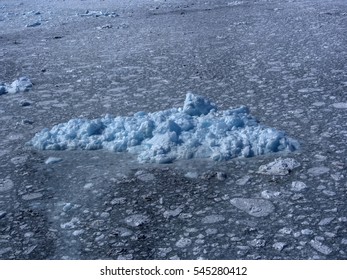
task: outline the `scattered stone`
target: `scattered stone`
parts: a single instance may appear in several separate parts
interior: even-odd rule
[[[45,164],[54,164],[62,161],[62,160],[61,158],[53,157],[49,157],[45,162]]]
[[[231,200],[230,199],[230,203],[237,208],[249,214],[250,215],[257,217],[263,217],[268,215],[273,212],[275,208],[273,204],[270,201],[262,199],[242,198],[235,198]]]
[[[328,190],[324,190],[322,191],[325,195],[330,196],[335,196],[336,194],[336,192]]]
[[[332,253],[332,249],[331,249],[327,246],[322,244],[320,241],[316,240],[311,240],[310,243],[311,246],[316,250],[321,253],[325,255],[330,255],[328,254]]]
[[[33,193],[31,194],[27,194],[22,196],[22,199],[27,201],[37,199],[42,197],[43,196],[42,193]]]
[[[187,238],[181,238],[181,239],[177,241],[175,245],[180,248],[183,248],[188,246],[192,243],[191,239]]]
[[[225,220],[225,218],[221,215],[211,215],[207,216],[202,219],[202,223],[204,224],[208,224],[217,223]]]
[[[329,172],[330,169],[326,167],[322,166],[320,167],[315,167],[308,169],[308,174],[314,176],[319,176],[328,172]]]
[[[291,158],[287,158],[283,159],[281,158],[276,159],[276,160],[265,165],[261,165],[258,170],[258,173],[262,174],[271,175],[276,175],[281,176],[289,174],[293,169],[298,167],[301,165],[297,161]]]
[[[347,238],[343,238],[341,241],[341,244],[346,245],[347,245]]]
[[[3,192],[7,191],[13,188],[14,184],[12,180],[8,179],[0,179],[0,193]]]
[[[144,224],[149,222],[150,219],[145,215],[137,214],[129,216],[126,218],[125,219],[125,223],[130,226],[135,227],[137,227]]]
[[[299,192],[307,188],[307,185],[304,183],[300,181],[294,181],[293,183],[292,181],[291,190],[294,191]]]

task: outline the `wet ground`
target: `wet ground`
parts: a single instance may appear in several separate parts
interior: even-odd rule
[[[9,83],[22,76],[28,76],[34,84],[30,92],[0,95],[0,259],[347,259],[347,211],[346,206],[347,66],[347,6],[345,1],[250,1],[182,1],[176,0],[98,1],[17,1],[1,0],[0,8],[0,81]],[[39,151],[24,145],[41,129],[79,117],[96,118],[108,113],[121,116],[130,115],[138,111],[156,111],[181,106],[188,89],[214,100],[221,109],[246,105],[261,123],[282,130],[300,142],[301,150],[290,154],[278,154],[220,162],[205,160],[178,161],[168,165],[140,164],[130,155],[99,151]],[[300,165],[284,175],[267,175],[258,172],[260,166],[281,158],[294,158]]]

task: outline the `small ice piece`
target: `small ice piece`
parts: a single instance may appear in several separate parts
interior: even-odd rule
[[[177,241],[175,245],[180,248],[183,248],[188,246],[192,243],[191,239],[187,238],[181,238],[181,239]]]
[[[53,157],[48,157],[50,158],[46,159],[45,164],[54,164],[62,161],[62,160],[61,158]]]
[[[236,181],[236,184],[239,185],[243,186],[244,185],[251,179],[251,176],[247,175],[244,176]]]
[[[266,190],[265,190],[261,192],[261,197],[265,199],[271,199],[279,197],[281,194],[281,192],[272,191]]]
[[[116,152],[128,152],[138,154],[138,162],[170,163],[177,159],[208,158],[218,161],[229,160],[236,157],[250,157],[269,153],[294,151],[299,148],[298,142],[286,136],[284,132],[261,125],[249,114],[249,110],[245,107],[218,111],[215,105],[201,96],[188,93],[183,108],[176,108],[150,113],[139,112],[130,117],[114,117],[107,115],[101,118],[92,120],[84,119],[73,119],[65,123],[59,124],[50,129],[45,129],[38,133],[27,144],[43,150],[69,150],[84,149],[88,150],[107,149]]]
[[[5,178],[7,179],[0,179],[0,193],[3,192],[4,192],[8,191],[12,189],[14,185],[13,181],[11,179]]]
[[[202,223],[205,224],[211,224],[221,222],[225,220],[225,218],[221,215],[211,215],[207,216],[202,219]]]
[[[268,215],[273,212],[275,208],[273,204],[270,201],[262,199],[242,198],[235,198],[231,200],[230,199],[230,203],[237,208],[255,217],[263,217]]]
[[[273,248],[280,252],[283,250],[283,249],[287,244],[283,242],[277,242],[273,244]]]
[[[329,218],[324,218],[317,224],[320,226],[324,226],[330,224],[331,222],[332,221],[336,218],[334,217],[327,217]]]
[[[258,170],[258,173],[262,174],[271,175],[277,175],[281,176],[289,174],[293,169],[298,167],[301,165],[297,161],[291,158],[287,158],[283,159],[283,158],[276,159],[276,160],[265,165],[261,165]]]
[[[321,253],[325,255],[329,255],[333,250],[327,246],[322,244],[320,241],[316,240],[311,240],[310,243],[311,246],[316,250]]]
[[[339,109],[347,109],[347,103],[339,102],[341,103],[336,103],[332,104],[333,107]]]
[[[193,93],[189,92],[188,92],[185,99],[183,108],[183,112],[189,115],[194,116],[207,115],[212,109],[216,109],[216,105],[212,103],[206,99],[198,95],[194,95]]]
[[[22,196],[22,199],[27,201],[41,198],[43,196],[42,193],[34,193],[30,194],[27,194]]]
[[[193,172],[189,171],[190,172],[187,172],[184,176],[191,179],[195,179],[198,178],[198,173],[197,172]]]
[[[77,224],[81,221],[77,218],[76,217],[72,218],[69,222],[63,223],[59,226],[63,229],[72,229],[76,227],[76,223]]]
[[[320,167],[315,167],[308,169],[308,174],[314,176],[319,176],[324,174],[328,172],[329,172],[330,169],[326,167],[322,166]]]
[[[32,88],[32,84],[29,78],[25,77],[20,77],[20,78],[11,83],[10,85],[6,83],[0,82],[0,95],[3,94],[10,93],[10,94],[22,92],[26,92],[30,90]]]
[[[84,230],[82,229],[78,229],[80,230],[76,230],[72,232],[73,237],[74,236],[78,236],[84,233]]]
[[[306,187],[307,189],[307,185],[304,183],[300,181],[294,181],[293,183],[292,181],[291,190],[298,192],[299,192],[305,189]]]
[[[182,211],[183,209],[180,207],[179,207],[174,210],[166,210],[163,214],[165,218],[175,217],[179,215]]]
[[[35,27],[41,25],[41,22],[39,21],[37,21],[31,24],[27,24],[26,27]]]
[[[125,219],[126,224],[133,227],[137,227],[146,223],[149,222],[149,218],[145,215],[137,214],[129,216]]]

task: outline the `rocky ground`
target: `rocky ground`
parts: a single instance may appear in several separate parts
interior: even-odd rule
[[[0,82],[10,83],[25,75],[34,83],[29,92],[0,94],[0,259],[347,259],[346,161],[347,111],[347,86],[347,6],[345,1],[272,0],[216,1],[145,0],[129,1],[57,1],[33,1],[1,0],[0,5]],[[261,123],[282,130],[300,142],[300,150],[290,154],[277,154],[220,162],[208,160],[187,160],[165,165],[139,164],[134,156],[103,151],[39,151],[24,145],[41,129],[79,117],[96,118],[106,114],[126,116],[142,110],[150,112],[181,106],[188,89],[214,100],[220,108],[248,106]],[[273,171],[262,166],[275,161],[282,163],[295,162],[294,166]]]

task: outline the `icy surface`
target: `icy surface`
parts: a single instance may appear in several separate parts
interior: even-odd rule
[[[0,95],[8,93],[16,93],[29,91],[32,87],[32,84],[29,78],[25,77],[22,77],[9,84],[2,82],[0,82]]]
[[[35,135],[29,144],[39,149],[47,150],[84,149],[88,150],[105,149],[117,152],[127,152],[137,153],[139,162],[148,162],[167,163],[178,159],[201,158],[211,158],[218,161],[223,160],[228,160],[235,157],[248,157],[281,151],[294,151],[299,147],[298,142],[286,136],[284,132],[258,124],[255,118],[250,115],[248,109],[244,107],[222,111],[218,111],[215,105],[201,96],[188,93],[185,100],[183,108],[175,108],[151,113],[139,112],[130,117],[114,117],[107,115],[102,118],[92,120],[82,119],[73,119],[67,122],[54,126],[51,130],[45,129]]]

